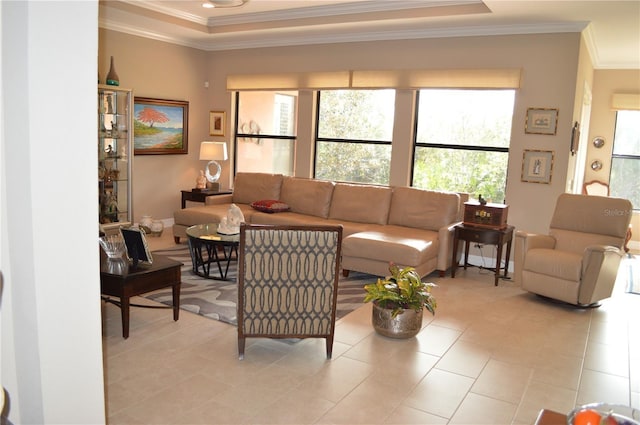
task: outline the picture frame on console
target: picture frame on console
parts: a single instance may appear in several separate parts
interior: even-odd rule
[[[188,124],[189,102],[185,101],[157,99],[140,97],[134,97],[134,155],[163,154],[188,154]]]
[[[551,184],[554,158],[554,151],[534,150],[525,150],[523,153],[523,158],[521,180],[523,182],[547,184]]]
[[[557,130],[558,114],[558,109],[546,108],[528,108],[525,123],[525,133],[532,134],[555,135]]]

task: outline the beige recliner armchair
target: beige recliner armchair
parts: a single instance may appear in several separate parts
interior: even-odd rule
[[[517,230],[515,238],[515,268],[514,279],[525,290],[543,296],[580,306],[596,306],[600,300],[610,297],[623,253],[621,249],[624,243],[632,212],[632,205],[627,199],[596,196],[561,194],[558,199],[548,235],[533,234]]]

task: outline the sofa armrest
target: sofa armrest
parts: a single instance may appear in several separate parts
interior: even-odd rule
[[[452,255],[454,235],[455,233],[454,227],[462,222],[455,222],[443,227],[438,230],[438,235],[439,245],[436,269],[444,273],[452,264]],[[460,250],[456,255],[456,258],[458,258]]]
[[[205,200],[205,205],[211,205],[228,204],[232,203],[232,199],[233,195],[231,194],[223,194],[225,195],[210,196],[206,197]]]
[[[516,231],[515,236],[514,270],[514,282],[521,285],[522,280],[521,280],[524,261],[527,252],[531,249],[543,248],[552,249],[555,247],[556,240],[552,236],[526,232],[524,231]]]

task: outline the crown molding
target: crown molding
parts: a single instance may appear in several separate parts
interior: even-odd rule
[[[294,37],[289,33],[276,36],[261,36],[250,40],[230,41],[219,40],[214,36],[206,41],[198,42],[182,37],[174,37],[150,30],[143,30],[138,27],[100,19],[98,25],[107,29],[208,51],[219,51],[241,49],[305,45],[357,42],[412,39],[461,37],[524,34],[553,33],[581,32],[587,23],[559,23],[539,25],[468,26],[462,27],[451,27],[436,29],[425,28],[421,29],[378,31],[367,31],[351,34],[330,33],[309,35],[299,34]]]
[[[473,5],[485,5],[481,0],[441,1],[432,1],[428,3],[403,0],[373,0],[359,2],[296,8],[263,12],[250,13],[209,18],[208,26],[212,28],[222,26],[242,24],[250,24],[260,22],[271,22],[310,18],[319,18],[355,14],[396,11],[403,10],[445,7],[452,8]]]

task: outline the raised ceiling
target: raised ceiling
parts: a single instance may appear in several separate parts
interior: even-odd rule
[[[100,1],[99,25],[104,28],[209,51],[310,44],[466,36],[574,32],[583,32],[596,68],[615,69],[640,69],[640,0],[613,1],[571,0],[562,1],[532,0],[527,1],[497,0],[440,1],[425,0],[249,0],[245,5],[235,8],[202,8],[203,1],[125,0]]]

